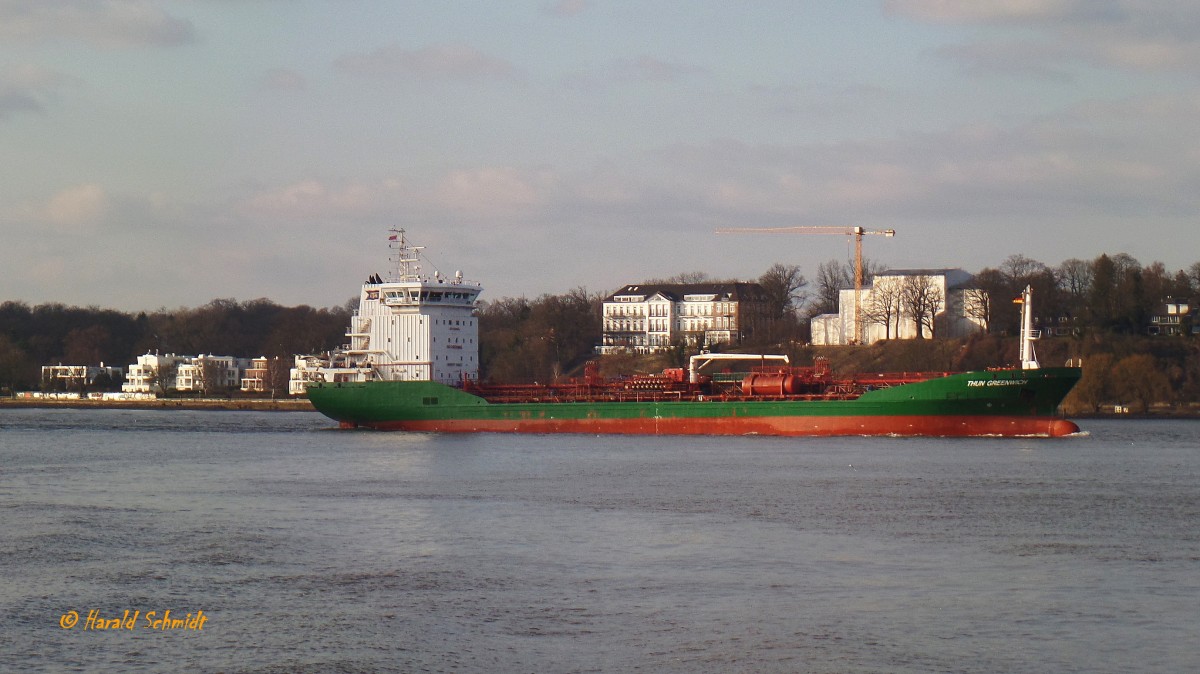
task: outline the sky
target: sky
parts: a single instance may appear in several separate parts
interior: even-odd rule
[[[284,305],[341,306],[371,273],[388,271],[387,229],[403,227],[436,269],[484,284],[484,299],[613,290],[625,284],[695,271],[752,281],[775,263],[797,265],[812,280],[820,262],[853,257],[851,238],[842,235],[715,234],[717,228],[819,226],[896,229],[895,238],[865,237],[865,255],[885,267],[983,269],[1018,253],[1050,265],[1122,252],[1178,271],[1200,260],[1200,2],[1178,0],[477,0],[0,0],[0,299],[134,310],[199,306],[215,298],[270,299]]]

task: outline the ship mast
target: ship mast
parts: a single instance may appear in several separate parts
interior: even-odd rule
[[[391,228],[389,238],[388,236],[390,252],[389,261],[394,265],[393,280],[401,282],[416,282],[421,281],[420,251],[425,248],[421,246],[412,246],[407,243],[406,232],[403,228]]]

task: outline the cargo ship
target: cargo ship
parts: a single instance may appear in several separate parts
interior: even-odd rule
[[[589,363],[581,376],[549,384],[500,384],[479,380],[477,298],[484,289],[456,272],[452,277],[423,274],[421,248],[409,244],[404,230],[391,230],[389,240],[394,269],[387,279],[373,273],[362,286],[359,305],[348,330],[349,343],[313,367],[293,371],[293,379],[302,379],[313,407],[346,428],[465,433],[469,432],[679,435],[864,436],[958,436],[1059,437],[1079,432],[1078,426],[1058,414],[1058,406],[1081,376],[1080,367],[1040,367],[1034,354],[1030,289],[1022,294],[1021,363],[1017,366],[956,373],[882,373],[837,377],[822,359],[804,367],[794,367],[783,354],[699,354],[691,357],[688,367],[670,369],[658,374],[604,379],[595,363]]]

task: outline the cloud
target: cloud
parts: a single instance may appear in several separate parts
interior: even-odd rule
[[[0,120],[19,112],[45,113],[46,102],[55,97],[59,89],[66,85],[78,83],[78,79],[35,65],[23,65],[8,68],[0,72]]]
[[[1200,65],[1200,42],[1193,38],[1165,34],[1154,31],[1141,31],[1129,32],[1117,30],[1098,31],[1081,36],[1080,42],[1085,45],[1078,50],[1081,56],[1099,65],[1109,65],[1128,69],[1148,71],[1167,70],[1193,73]]]
[[[31,112],[40,113],[45,111],[40,101],[35,97],[27,93],[19,91],[8,91],[0,90],[0,121],[15,113],[26,112]]]
[[[1054,119],[1036,119],[1014,129],[988,125],[967,126],[943,133],[914,135],[896,139],[796,146],[751,145],[735,141],[667,148],[659,158],[680,173],[679,200],[691,199],[713,213],[730,213],[751,221],[784,214],[809,220],[793,224],[824,224],[842,221],[888,222],[903,219],[956,226],[963,221],[1022,222],[1074,222],[1118,218],[1149,222],[1161,217],[1197,217],[1200,213],[1200,197],[1192,186],[1200,181],[1200,126],[1200,97],[1162,97],[1101,105],[1091,102]]]
[[[546,175],[531,174],[511,167],[485,167],[480,169],[453,171],[440,180],[435,195],[443,208],[483,215],[499,211],[510,212],[530,209],[545,202],[552,182]]]
[[[1060,46],[1037,41],[1016,40],[1004,42],[982,42],[942,47],[934,52],[939,56],[959,63],[965,72],[972,75],[1002,75],[1021,76],[1050,81],[1063,82],[1073,81],[1074,77],[1066,66],[1069,56]]]
[[[646,173],[623,176],[627,184],[640,184],[624,214],[655,223],[646,234],[674,231],[696,239],[697,251],[708,243],[700,235],[720,226],[855,225],[896,228],[902,235],[887,247],[889,264],[904,266],[961,266],[970,270],[997,264],[1006,254],[1020,252],[1051,261],[1123,251],[1182,269],[1195,261],[1195,249],[1163,247],[1165,241],[1192,241],[1200,209],[1200,161],[1200,96],[1165,96],[1101,104],[1091,101],[1055,117],[1035,118],[1011,127],[983,123],[940,132],[870,140],[785,145],[728,140],[664,147],[648,165],[662,168],[667,179]],[[752,251],[789,255],[810,268],[821,258],[801,241],[790,252],[776,253],[770,246],[752,241],[729,252],[728,265]],[[581,202],[570,220],[575,223],[596,210]],[[837,252],[838,246],[823,245],[811,249]]]
[[[48,196],[30,199],[23,202],[0,202],[0,228],[8,227],[23,233],[33,232],[41,239],[43,234],[70,236],[96,233],[103,228],[103,235],[90,242],[99,245],[122,233],[131,233],[140,237],[149,232],[158,231],[163,223],[204,214],[208,219],[206,225],[212,225],[210,213],[212,207],[206,201],[202,207],[178,201],[158,193],[113,193],[98,182],[83,182],[62,187]]]
[[[684,63],[667,61],[648,55],[641,55],[634,58],[615,60],[596,68],[568,74],[560,79],[560,84],[565,88],[577,91],[598,91],[613,86],[639,82],[663,84],[679,82],[689,78],[706,76],[711,72],[702,67]]]
[[[382,181],[374,183],[354,183],[340,186],[327,184],[315,179],[308,179],[254,195],[243,201],[239,210],[256,215],[283,220],[336,219],[357,218],[383,213],[400,201],[404,193],[401,183],[393,181]]]
[[[591,3],[587,0],[559,0],[543,6],[543,12],[550,15],[558,17],[571,17],[579,15],[590,9]]]
[[[620,77],[626,79],[634,79],[653,82],[674,82],[698,74],[707,74],[707,70],[701,67],[686,64],[669,62],[646,55],[642,55],[632,60],[619,62],[613,67]]]
[[[100,181],[82,180],[33,205],[23,218],[0,217],[0,228],[18,235],[28,258],[65,249],[80,228],[103,226],[103,236],[88,237],[88,258],[114,257],[149,240],[164,250],[210,250],[188,269],[164,251],[161,273],[177,284],[161,299],[125,298],[146,304],[206,301],[214,296],[271,296],[287,301],[338,303],[346,293],[344,285],[298,278],[284,285],[279,268],[354,270],[351,289],[360,271],[382,263],[370,239],[391,224],[411,227],[418,241],[490,285],[496,295],[563,290],[581,284],[599,288],[708,265],[715,274],[749,277],[762,271],[764,253],[811,268],[843,248],[836,242],[747,241],[728,250],[730,242],[710,235],[715,226],[858,224],[899,229],[900,237],[885,250],[892,265],[982,268],[1016,251],[1049,261],[1124,250],[1138,257],[1170,255],[1168,266],[1187,266],[1195,252],[1179,244],[1163,253],[1163,242],[1189,241],[1200,206],[1200,96],[1165,96],[1087,104],[1015,125],[980,124],[947,131],[850,142],[816,142],[792,145],[729,140],[675,145],[653,153],[623,155],[617,148],[586,166],[465,163],[426,176],[415,168],[391,176],[331,178],[315,174],[290,182],[282,181],[237,200],[219,193],[195,193],[188,203],[155,204],[147,197],[108,194]],[[247,265],[240,256],[251,250],[270,250],[271,264]],[[96,264],[79,253],[68,266],[86,277]],[[539,265],[539,274],[512,274]],[[192,273],[213,281],[196,285]]]
[[[35,42],[65,40],[77,40],[96,47],[109,48],[144,46],[171,46],[192,42],[195,38],[194,28],[188,20],[173,17],[148,0],[0,0],[0,39],[23,42]]]
[[[310,221],[387,219],[398,212],[435,212],[484,217],[530,211],[554,198],[558,181],[551,173],[501,166],[486,166],[452,170],[440,175],[422,178],[397,178],[336,184],[314,179],[308,179],[259,193],[244,200],[238,210],[254,216],[290,221]]]
[[[430,80],[509,80],[516,77],[516,69],[512,64],[503,59],[487,55],[470,46],[461,44],[439,44],[412,50],[396,45],[387,46],[368,52],[346,54],[335,60],[334,67],[341,72],[374,77],[397,77]]]
[[[134,310],[181,303],[198,304],[215,297],[250,291],[248,277],[258,280],[269,274],[259,258],[246,265],[239,256],[250,250],[270,256],[272,247],[292,253],[286,246],[295,234],[287,228],[255,229],[252,223],[227,217],[227,204],[219,195],[207,194],[190,202],[158,194],[115,193],[95,182],[69,185],[44,198],[20,204],[0,203],[0,230],[5,232],[4,246],[0,246],[0,267],[12,270],[9,296],[34,302],[45,301],[87,304]],[[134,256],[139,273],[130,275],[127,262]],[[269,273],[286,278],[288,271],[278,271],[280,263]]]
[[[307,82],[303,75],[291,69],[275,68],[265,72],[257,81],[259,89],[266,91],[304,91],[307,87]]]
[[[987,37],[984,42],[940,51],[943,56],[967,62],[975,73],[992,73],[1018,70],[1059,76],[1064,65],[1076,62],[1099,67],[1144,71],[1173,71],[1191,73],[1200,67],[1200,5],[1172,0],[994,0],[990,2],[953,2],[949,0],[886,0],[884,10],[891,14],[930,23],[984,26],[1001,31],[1014,31],[1011,38]],[[1004,60],[1016,57],[1016,64]]]
[[[1192,187],[1200,181],[1200,98],[1179,96],[1101,104],[1089,102],[1052,118],[1036,118],[1014,127],[983,124],[898,138],[794,145],[750,144],[735,140],[665,147],[647,156],[575,169],[495,165],[465,166],[434,175],[393,177],[384,180],[335,182],[310,179],[268,190],[244,200],[241,209],[256,218],[298,223],[392,221],[401,213],[405,220],[471,223],[502,222],[533,228],[603,222],[607,228],[650,222],[664,232],[701,222],[771,222],[782,216],[807,219],[793,224],[824,224],[848,221],[884,222],[902,218],[951,226],[963,221],[1071,221],[1111,217],[1154,218],[1165,214],[1200,214],[1200,196]]]
[[[942,23],[1021,23],[1051,21],[1065,21],[1120,14],[1119,2],[1111,0],[983,0],[972,2],[960,2],[956,0],[884,0],[885,11],[899,15],[904,15],[926,21]]]
[[[39,219],[64,230],[89,229],[98,224],[109,211],[109,199],[103,188],[95,184],[83,184],[64,189],[57,193],[38,209]]]
[[[46,199],[14,204],[0,212],[0,224],[28,233],[34,230],[41,233],[70,235],[89,232],[104,223],[112,208],[112,200],[100,184],[86,183],[63,188]]]

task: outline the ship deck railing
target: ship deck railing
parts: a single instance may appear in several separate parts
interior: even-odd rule
[[[669,402],[694,402],[698,403],[713,402],[806,402],[852,400],[860,396],[863,391],[841,391],[819,394],[772,395],[706,394],[684,391],[651,391],[624,390],[620,391],[598,391],[591,393],[564,393],[558,394],[547,392],[532,395],[474,392],[492,404],[565,404]]]
[[[848,380],[857,384],[877,388],[883,388],[920,382],[952,375],[958,373],[947,371],[914,371],[910,372],[872,373],[862,373],[851,376]]]

